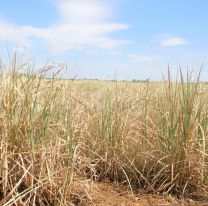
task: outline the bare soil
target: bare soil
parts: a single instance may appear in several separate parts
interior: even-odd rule
[[[208,206],[208,201],[195,201],[191,199],[182,200],[178,200],[171,196],[147,195],[137,195],[133,194],[130,192],[125,191],[119,186],[113,184],[107,183],[96,183],[93,187],[93,192],[87,193],[86,193],[84,198],[81,198],[82,195],[78,196],[80,197],[79,201],[74,200],[74,205],[87,206],[87,205],[92,206]]]

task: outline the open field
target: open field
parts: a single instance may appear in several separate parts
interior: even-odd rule
[[[96,203],[96,188],[93,193],[93,188],[102,186],[101,182],[114,182],[122,186],[124,193],[128,190],[128,194],[161,194],[166,197],[173,198],[190,198],[205,201],[208,194],[208,85],[197,81],[193,82],[184,80],[181,75],[178,82],[170,80],[158,83],[145,82],[141,83],[104,81],[70,80],[61,80],[54,78],[48,79],[44,78],[46,68],[37,76],[30,73],[26,75],[19,75],[14,64],[10,73],[1,72],[0,77],[0,163],[0,205],[55,205],[106,205]],[[138,205],[146,205],[149,203],[139,202],[137,197]],[[125,202],[118,204],[129,205]],[[167,203],[157,203],[163,205]],[[183,205],[178,203],[174,205]]]

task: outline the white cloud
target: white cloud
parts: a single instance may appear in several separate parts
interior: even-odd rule
[[[76,23],[91,22],[99,22],[104,20],[111,16],[112,12],[110,5],[109,5],[103,1],[99,0],[67,0],[59,0],[57,4],[57,6],[63,19],[67,21],[76,22]]]
[[[171,37],[166,39],[165,39],[161,41],[161,45],[164,46],[171,46],[184,45],[189,43],[189,42],[182,38],[175,37]]]
[[[129,57],[129,58],[134,61],[139,62],[151,62],[158,61],[162,58],[159,56],[146,55],[140,54],[131,54],[127,56]]]
[[[119,56],[124,55],[124,52],[115,50],[110,50],[106,52],[107,55],[114,56]]]
[[[0,40],[6,41],[10,41],[15,42],[16,46],[23,47],[27,47],[32,44],[31,43],[27,38],[26,35],[25,35],[22,27],[15,26],[15,25],[5,21],[1,21],[0,19]]]
[[[110,5],[100,0],[60,0],[55,3],[59,13],[59,21],[46,28],[39,28],[31,26],[18,26],[0,19],[0,40],[16,42],[21,42],[25,45],[29,45],[31,42],[30,38],[33,37],[39,38],[41,40],[48,46],[51,51],[56,52],[63,52],[67,51],[71,49],[78,49],[88,47],[95,47],[107,49],[121,45],[131,43],[127,40],[121,40],[111,37],[111,33],[121,30],[124,30],[129,28],[128,24],[116,23],[112,22],[109,20],[113,13]]]

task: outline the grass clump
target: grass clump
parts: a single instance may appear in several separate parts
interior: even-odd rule
[[[20,75],[14,60],[11,72],[1,71],[0,78],[0,163],[0,205],[69,205],[74,201],[71,195],[78,185],[82,189],[86,179],[116,181],[128,186],[132,190],[140,189],[147,192],[156,193],[170,193],[181,197],[193,195],[206,195],[208,183],[207,135],[208,130],[207,125],[208,118],[207,107],[207,85],[202,83],[197,79],[194,83],[189,76],[185,81],[181,73],[180,81],[172,81],[169,75],[169,80],[162,83],[140,82],[136,84],[129,82],[120,82],[69,80],[58,80],[54,74],[51,78],[45,78],[45,73],[52,67],[45,67],[37,74],[29,72],[25,75]],[[85,195],[90,199],[88,194],[84,188]]]

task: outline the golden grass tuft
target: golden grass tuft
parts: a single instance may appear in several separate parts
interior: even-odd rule
[[[208,93],[206,84],[200,83],[198,78],[194,83],[189,76],[185,82],[182,73],[179,82],[170,80],[159,83],[148,82],[144,83],[70,80],[59,80],[54,77],[47,79],[45,75],[51,67],[45,67],[37,74],[30,72],[20,76],[16,61],[13,61],[10,71],[1,71],[0,76],[0,199],[0,205],[68,205],[79,204],[82,197],[75,193],[78,184],[84,197],[90,201],[90,195],[85,187],[86,180],[97,181],[117,181],[133,191],[140,190],[152,193],[170,193],[180,197],[193,196],[206,196],[208,191],[208,103]]]

